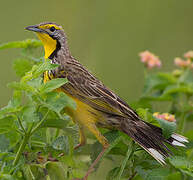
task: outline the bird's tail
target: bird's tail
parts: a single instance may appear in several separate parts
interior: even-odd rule
[[[165,165],[165,158],[169,156],[172,152],[170,150],[166,145],[166,144],[170,144],[172,146],[180,146],[185,147],[184,143],[188,142],[187,138],[178,134],[172,134],[170,138],[167,139],[163,136],[161,128],[160,128],[149,123],[145,122],[141,120],[134,121],[126,119],[122,122],[121,127],[121,131],[127,134],[144,149],[151,155],[160,163],[163,165],[164,163]]]

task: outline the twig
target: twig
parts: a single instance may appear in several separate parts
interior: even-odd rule
[[[27,134],[25,134],[24,139],[23,139],[21,144],[18,150],[15,158],[13,162],[13,166],[16,166],[23,151],[28,141],[30,136]]]
[[[21,128],[24,132],[26,135],[26,131],[24,127],[20,118],[18,118],[20,117],[15,114],[18,120],[19,124]]]
[[[130,158],[132,155],[134,151],[134,142],[132,141],[130,146],[129,147],[127,152],[126,157],[123,161],[119,172],[118,177],[117,179],[120,180],[125,167],[127,162]]]
[[[49,109],[47,112],[39,123],[33,128],[33,124],[34,125],[33,123],[29,128],[27,132],[25,130],[24,139],[23,138],[22,142],[18,150],[15,158],[13,162],[13,166],[17,165],[17,164],[22,153],[26,145],[27,144],[30,137],[41,125],[47,116],[49,112]]]
[[[38,124],[32,129],[31,134],[32,134],[41,126],[43,122],[46,118],[49,112],[49,109],[44,116]]]

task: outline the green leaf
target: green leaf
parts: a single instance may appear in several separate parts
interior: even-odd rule
[[[21,114],[22,120],[29,123],[36,122],[40,120],[40,116],[37,112],[37,110],[36,106],[32,101],[31,103],[25,106],[22,110]]]
[[[53,119],[46,119],[42,124],[41,128],[47,128],[47,127],[60,129],[64,131],[67,134],[72,135],[77,133],[77,128],[75,127],[69,127],[68,125],[70,121],[71,123],[71,120],[69,116],[63,115],[62,114],[63,118],[64,119],[60,119],[56,117]]]
[[[193,172],[193,161],[190,160],[185,157],[179,156],[174,156],[169,158],[169,162],[175,167],[179,169],[187,170]]]
[[[77,180],[82,178],[83,176],[84,178],[85,172],[79,168],[77,169],[72,169],[72,176],[77,179]]]
[[[177,93],[184,93],[190,95],[192,95],[193,93],[193,87],[188,84],[177,84],[173,85],[167,86],[168,87],[164,90],[163,95],[169,95]]]
[[[111,144],[117,140],[117,138],[121,137],[120,136],[119,132],[116,130],[111,130],[113,131],[109,131],[104,134],[104,135],[107,139],[110,144]]]
[[[41,86],[39,90],[40,90],[41,93],[45,93],[50,92],[60,87],[69,81],[66,80],[68,79],[60,78],[55,78],[57,79],[53,79],[47,82]]]
[[[179,172],[173,172],[172,174],[171,172],[167,179],[168,180],[181,180],[181,173]]]
[[[167,73],[163,72],[165,73],[161,72],[159,72],[158,71],[157,76],[164,81],[162,82],[165,82],[165,84],[170,83],[168,84],[173,84],[177,82],[177,78],[175,76],[174,77],[172,73]]]
[[[56,117],[52,119],[51,118],[47,118],[43,123],[41,127],[45,127],[43,128],[48,127],[61,129],[65,129],[70,120],[71,120],[69,116],[65,115],[63,115],[63,119],[60,119]]]
[[[64,167],[61,162],[49,162],[46,164],[46,168],[48,172],[49,178],[51,180],[62,180],[66,179],[66,180],[68,179],[66,173],[67,175],[66,170],[65,168],[64,170]]]
[[[26,72],[30,71],[32,67],[33,63],[30,61],[26,59],[16,59],[13,64],[13,67],[16,72],[16,74],[20,77],[24,76]]]
[[[32,79],[37,78],[44,72],[48,70],[50,70],[54,69],[60,65],[56,64],[52,64],[48,61],[50,60],[46,60],[46,62],[41,63],[38,65],[34,65],[31,70],[32,71],[30,71],[25,74],[26,75],[22,77],[21,81],[24,82],[28,81]]]
[[[168,138],[175,132],[176,128],[176,123],[175,122],[171,122],[163,119],[161,119],[154,117],[159,123],[162,129],[163,134],[165,138]]]
[[[193,75],[192,70],[188,69],[180,76],[179,81],[179,82],[184,83],[192,83],[193,81]]]
[[[120,155],[125,156],[126,153],[128,149],[128,145],[127,145],[121,141],[118,143],[117,144],[117,145],[111,149],[111,152],[110,150],[109,154],[116,155]]]
[[[68,136],[60,136],[56,138],[52,144],[52,147],[56,150],[61,150],[65,152],[67,155],[69,152],[69,141]]]
[[[176,83],[177,79],[171,74],[167,73],[159,73],[155,74],[151,74],[146,77],[143,93],[145,94],[150,93],[153,89],[157,89],[162,90],[167,86],[171,84],[172,84]]]
[[[159,180],[165,180],[170,174],[171,173],[169,169],[163,168],[158,168],[156,169],[152,169],[147,175],[145,179],[146,180],[156,180],[154,179]]]
[[[117,177],[119,173],[120,169],[120,167],[116,167],[112,169],[108,172],[106,179],[107,180],[117,180]]]
[[[46,134],[46,130],[47,132],[48,128],[43,128],[45,129],[39,128],[38,130],[34,132],[33,136],[31,136],[31,140],[29,141],[33,144],[32,145],[37,147],[37,146],[41,147],[40,146],[42,147],[43,145],[44,149],[47,145],[47,141],[46,143],[47,140],[46,137],[47,139]]]
[[[36,89],[38,89],[42,86],[43,82],[43,78],[42,77],[38,77],[38,78],[33,79],[28,82],[27,83],[27,84]]]
[[[64,93],[62,92],[50,92],[46,94],[46,100],[44,104],[45,106],[51,110],[56,112],[59,113],[60,113],[61,110],[68,106],[69,107],[73,108],[74,110],[76,107],[76,105],[74,101]]]
[[[5,43],[0,45],[0,50],[11,48],[36,48],[42,46],[42,45],[41,41],[34,39],[28,39],[21,41],[17,41]]]
[[[35,179],[34,175],[31,169],[29,164],[25,164],[22,169],[23,169],[23,173],[25,178],[31,180]],[[36,176],[38,177],[37,173]]]
[[[10,102],[10,106],[15,107],[19,107],[21,105],[22,97],[22,92],[20,91],[15,90],[13,94],[13,96]]]
[[[0,173],[0,179],[5,180],[14,180],[16,179],[11,176],[12,175]]]
[[[144,98],[141,98],[137,101],[131,102],[130,105],[133,109],[142,108],[147,109],[145,108],[152,109],[152,105],[151,104],[148,100]]]
[[[146,101],[172,101],[174,98],[172,96],[167,94],[168,95],[164,94],[165,95],[158,93],[160,94],[157,93],[155,94],[148,95],[144,95],[140,98],[143,100]]]
[[[145,121],[149,119],[149,117],[147,116],[153,116],[149,114],[148,109],[141,108],[137,108],[139,109],[136,109],[137,114],[144,120],[145,120]],[[151,118],[152,118],[153,117],[151,117]]]
[[[7,139],[4,135],[0,134],[0,152],[2,152],[7,151],[7,150],[9,146],[9,139]]]
[[[34,68],[34,76],[37,76],[35,78],[42,74],[44,72],[48,70],[52,70],[58,67],[60,65],[56,64],[51,64],[49,60],[46,60],[46,62],[44,62],[38,66],[36,67],[38,68]]]
[[[193,177],[193,171],[183,170],[181,170],[182,172],[192,177]]]
[[[12,116],[8,116],[6,117],[5,117],[1,119],[0,120],[0,134],[3,134],[8,132],[12,130],[13,130],[14,124],[14,122],[16,118]]]
[[[127,162],[131,157],[133,153],[134,149],[134,143],[132,140],[130,143],[130,147],[129,145],[126,155],[126,156],[122,162],[121,165],[120,170],[118,176],[118,180],[120,180],[126,166]]]
[[[22,107],[20,106],[21,102],[22,95],[20,91],[14,91],[13,97],[12,98],[8,103],[8,105],[0,109],[0,118],[2,118],[6,116],[8,114],[14,113],[20,111]]]
[[[171,173],[169,169],[163,168],[147,169],[142,168],[141,166],[137,166],[136,169],[137,173],[145,180],[166,180],[167,178],[170,174]]]
[[[3,135],[5,135],[8,140],[9,138],[9,142],[10,146],[9,148],[17,147],[15,146],[18,145],[21,141],[20,137],[21,139],[21,137],[19,133],[16,133],[16,129],[17,129],[19,128],[15,126],[17,125],[12,124],[14,125],[12,129],[12,130],[5,134]]]
[[[37,90],[28,84],[23,82],[12,82],[7,85],[9,86],[7,87],[12,88],[19,91],[24,91],[33,93],[37,92]]]
[[[143,167],[139,165],[140,166],[136,166],[135,171],[136,169],[137,175],[138,173],[140,177],[141,175],[141,178],[145,179],[147,175],[150,170],[147,170],[143,168]]]
[[[149,109],[139,108],[137,109],[136,110],[137,114],[145,121],[152,123],[156,125],[158,125],[157,121],[155,121],[155,119],[152,114],[153,113],[151,113],[147,110]]]

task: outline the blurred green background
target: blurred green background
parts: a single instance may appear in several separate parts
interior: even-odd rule
[[[157,0],[144,0],[146,1],[137,0],[133,1],[129,0],[96,0],[45,0],[41,0],[25,1],[27,0],[9,1],[1,1],[0,11],[1,23],[1,34],[0,43],[11,41],[22,40],[28,38],[35,38],[35,34],[30,33],[24,30],[24,27],[46,21],[53,21],[62,25],[68,36],[69,45],[72,53],[79,61],[89,68],[91,72],[101,79],[105,84],[116,92],[128,102],[135,100],[140,95],[143,85],[143,65],[139,62],[138,52],[148,49],[158,55],[163,62],[163,68],[166,70],[171,69],[173,65],[173,60],[175,56],[180,56],[186,51],[193,48],[193,25],[192,21],[193,17],[192,12],[193,0],[180,1],[172,0],[167,1]],[[6,87],[7,83],[16,79],[15,73],[12,69],[12,62],[19,53],[19,50],[5,50],[0,52],[0,58],[1,62],[0,69],[0,107],[6,104],[12,91]]]
[[[30,1],[24,0],[12,1],[8,0],[6,1],[1,1],[0,11],[1,23],[1,34],[0,43],[11,41],[23,40],[27,38],[35,38],[35,34],[30,33],[24,30],[24,27],[46,21],[53,21],[63,26],[68,38],[70,49],[73,55],[109,87],[112,89],[128,102],[136,100],[140,95],[142,90],[144,79],[144,68],[138,57],[139,52],[147,49],[158,55],[163,62],[163,69],[166,71],[173,68],[173,61],[174,57],[183,55],[183,53],[193,48],[193,25],[192,21],[193,17],[192,11],[193,5],[193,0],[182,1],[172,0],[165,1],[161,0],[137,0],[133,1],[129,0],[72,0],[36,0]],[[8,50],[0,51],[0,107],[7,104],[12,91],[6,87],[7,83],[17,79],[12,67],[12,63],[14,59],[18,55],[20,50]],[[104,177],[105,168],[109,168],[113,164],[105,160],[104,165],[100,167],[97,178]]]

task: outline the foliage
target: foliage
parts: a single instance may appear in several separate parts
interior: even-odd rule
[[[0,45],[0,49],[13,48],[22,48],[22,57],[16,59],[13,66],[16,73],[21,79],[17,82],[9,83],[9,87],[13,89],[13,95],[7,105],[0,110],[0,179],[55,179],[59,180],[68,179],[82,178],[87,170],[89,165],[96,157],[103,147],[97,142],[88,144],[78,150],[74,150],[74,146],[78,144],[78,127],[71,121],[71,117],[66,114],[66,109],[70,107],[76,109],[76,103],[62,92],[57,92],[56,89],[65,84],[67,80],[62,78],[56,79],[43,83],[42,73],[55,68],[59,65],[50,64],[48,60],[43,61],[41,57],[36,58],[32,55],[42,46],[40,42],[36,40],[26,40],[19,42],[13,42]],[[193,77],[191,67],[187,67],[170,73],[160,72],[156,73],[146,72],[144,89],[141,97],[135,102],[132,105],[144,120],[157,125],[162,128],[165,137],[170,137],[176,128],[176,123],[153,117],[154,111],[161,111],[163,106],[168,112],[176,115],[178,132],[184,134],[188,137],[190,142],[185,149],[174,150],[175,156],[168,158],[168,165],[162,167],[149,155],[136,144],[127,136],[120,132],[101,129],[101,130],[109,141],[110,145],[103,158],[107,158],[112,161],[118,161],[109,171],[104,179],[115,179],[119,180],[128,179],[142,179],[149,180],[158,179],[162,180],[177,179],[191,179],[193,176],[193,130],[188,127],[192,125],[193,109],[192,105],[193,85]],[[90,136],[91,142],[96,139]]]

